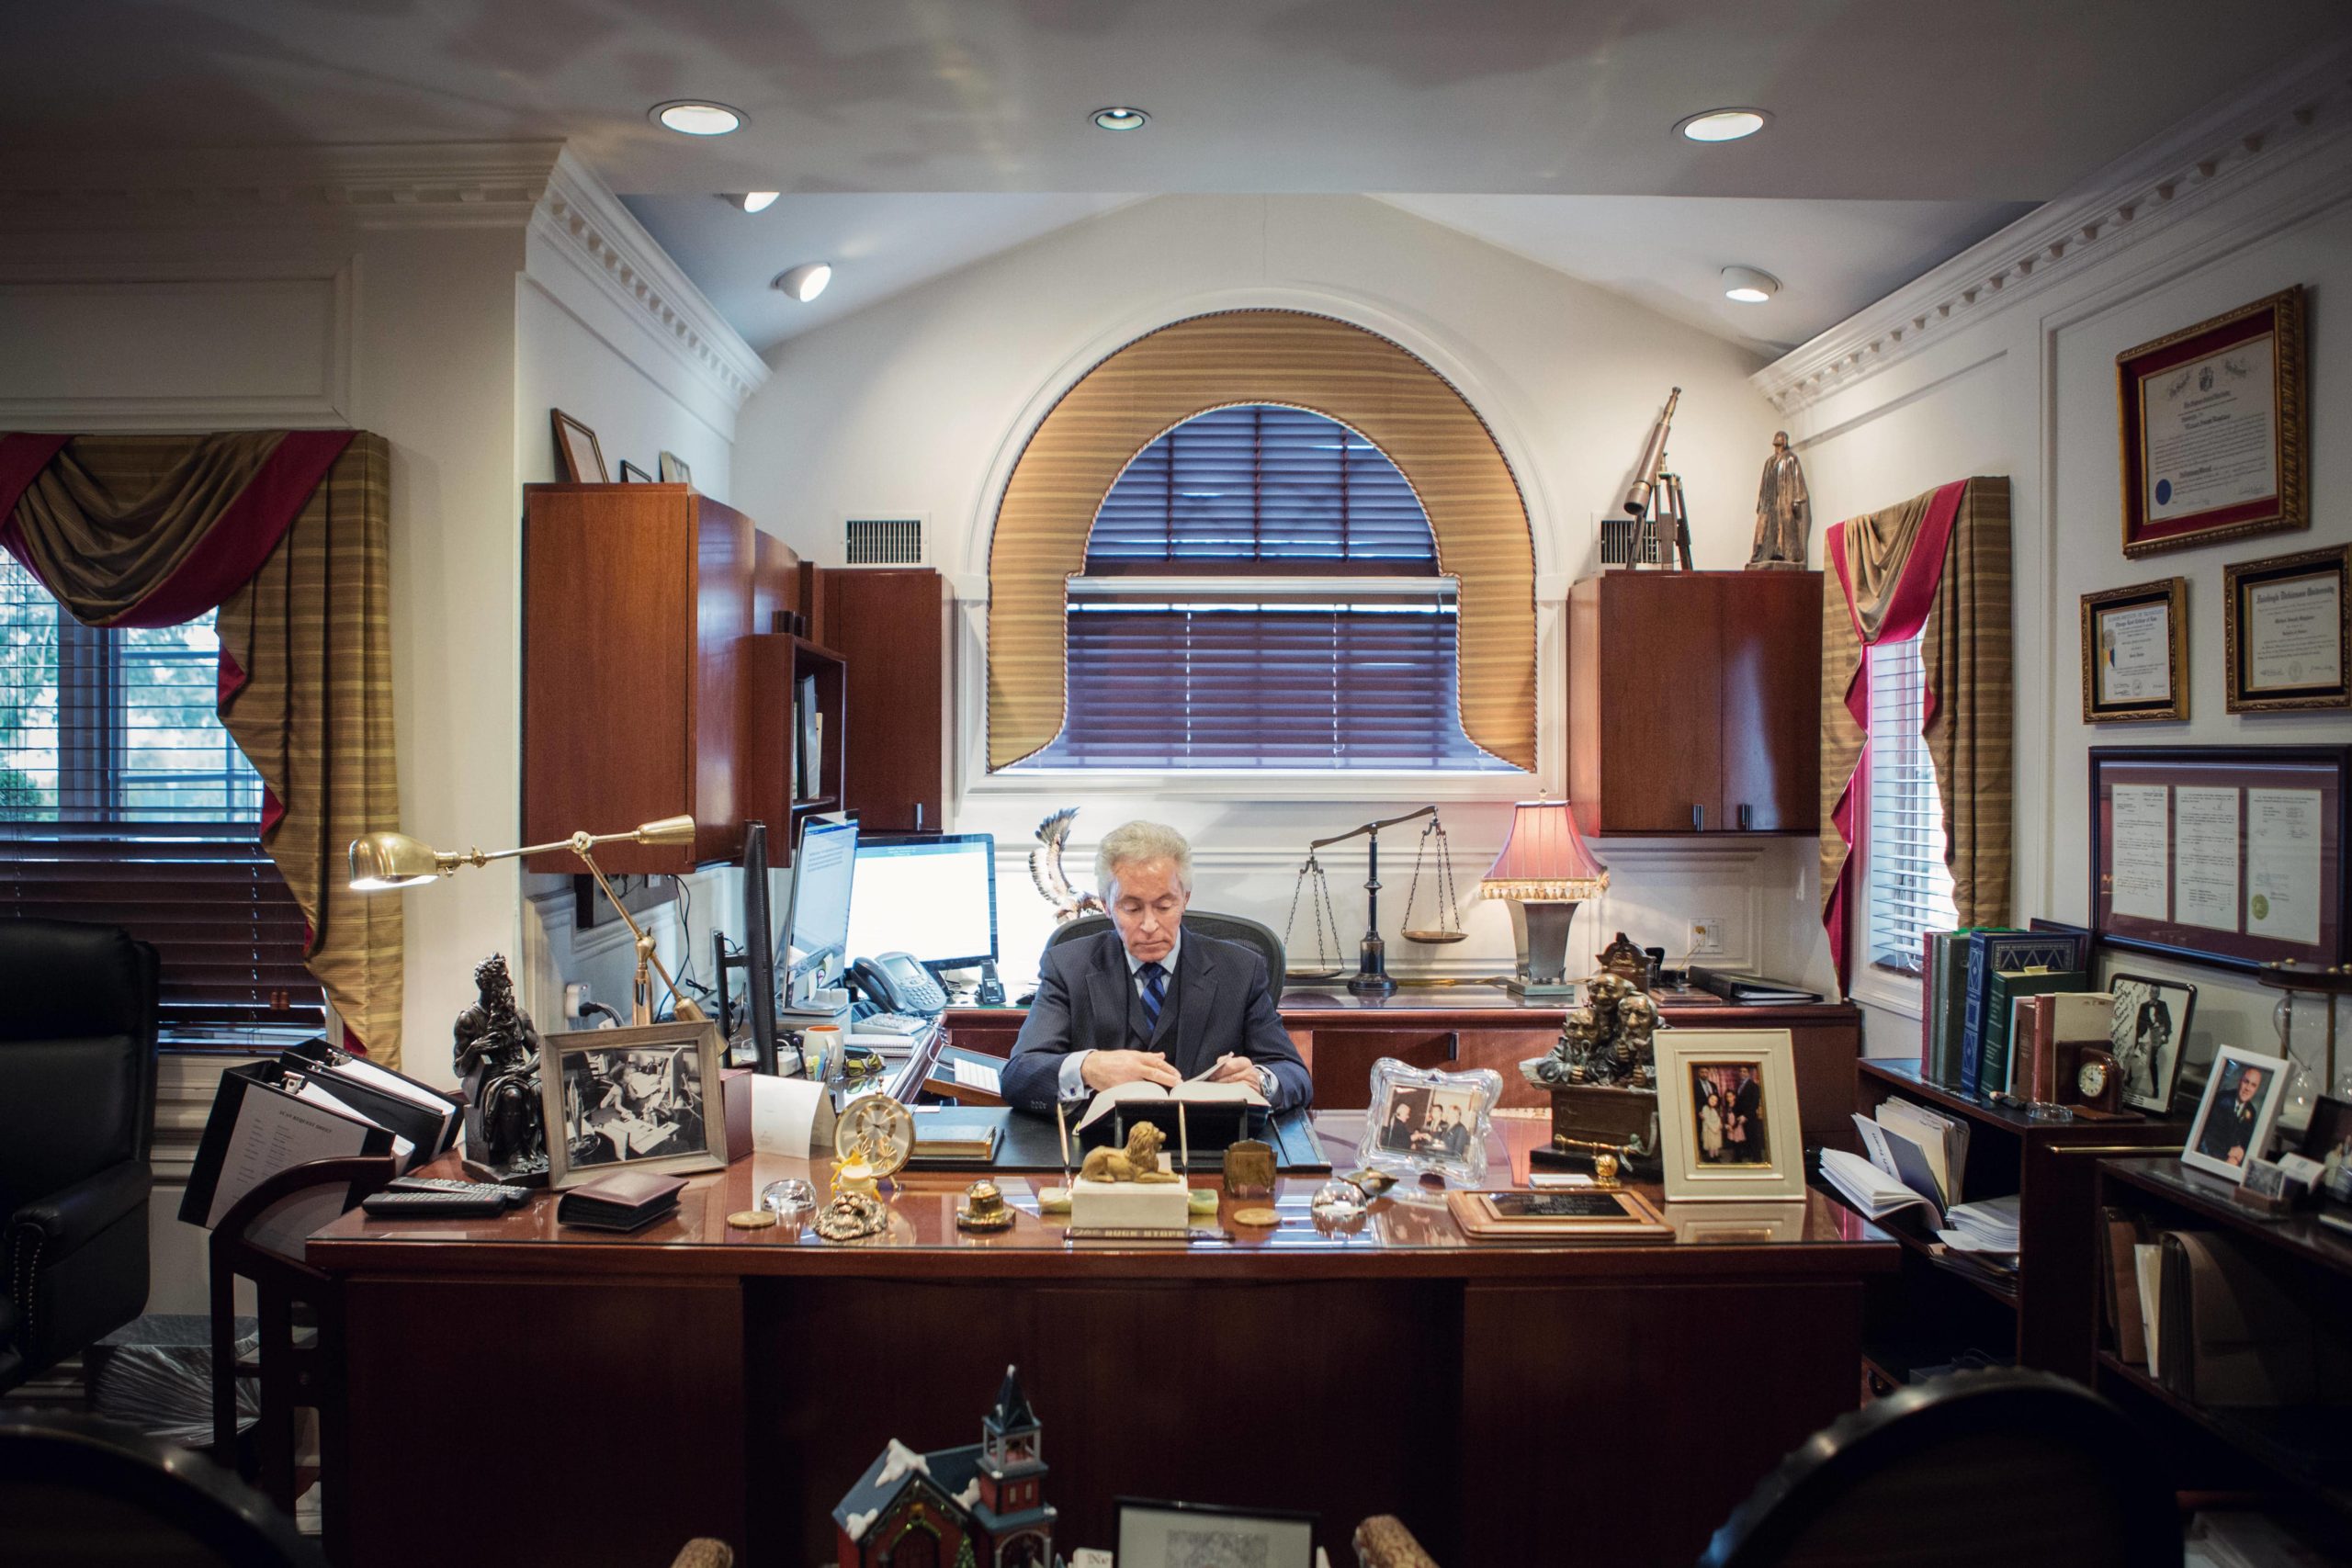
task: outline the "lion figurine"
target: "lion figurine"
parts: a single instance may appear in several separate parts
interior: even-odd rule
[[[1180,1180],[1176,1174],[1159,1169],[1159,1156],[1165,1139],[1159,1128],[1148,1122],[1139,1122],[1130,1132],[1125,1148],[1102,1147],[1089,1152],[1080,1169],[1080,1179],[1091,1181],[1170,1183]]]

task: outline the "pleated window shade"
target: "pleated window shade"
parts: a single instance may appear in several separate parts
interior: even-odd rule
[[[263,785],[216,716],[217,647],[210,617],[166,628],[96,628],[81,626],[13,558],[0,554],[0,918],[35,917],[118,924],[159,949],[162,1028],[197,1036],[259,1025],[315,1031],[324,1025],[322,991],[302,964],[305,921],[282,876],[257,840]]]
[[[1950,931],[1959,926],[1953,881],[1944,857],[1945,828],[1933,765],[1922,737],[1925,686],[1919,638],[1881,643],[1870,649],[1869,809],[1865,851],[1868,869],[1866,939],[1871,964],[1884,969],[1916,976],[1923,967],[1922,936],[1928,931]]]
[[[1084,578],[1073,584],[1067,614],[1067,708],[1062,732],[1015,769],[1079,768],[1327,771],[1365,769],[1486,771],[1509,767],[1470,742],[1458,718],[1457,611],[1452,581],[1440,576],[1432,529],[1406,478],[1375,446],[1340,423],[1302,409],[1248,404],[1204,412],[1162,435],[1131,461],[1103,501],[1087,541]]]

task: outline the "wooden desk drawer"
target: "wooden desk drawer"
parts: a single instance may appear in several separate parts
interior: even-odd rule
[[[1417,1067],[1452,1070],[1459,1063],[1461,1032],[1450,1030],[1316,1030],[1305,1048],[1314,1085],[1314,1104],[1317,1109],[1357,1110],[1368,1108],[1371,1067],[1378,1059],[1390,1056]]]

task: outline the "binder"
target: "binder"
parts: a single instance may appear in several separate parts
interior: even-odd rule
[[[321,1037],[287,1049],[278,1059],[285,1068],[311,1074],[312,1081],[362,1114],[417,1145],[420,1160],[434,1158],[455,1145],[462,1127],[461,1103],[446,1093],[382,1066],[348,1055]]]
[[[232,1067],[221,1076],[178,1213],[180,1220],[209,1230],[250,1190],[278,1172],[317,1159],[393,1154],[396,1148],[394,1133],[349,1110],[300,1098],[285,1085],[288,1069],[282,1060],[264,1060]]]

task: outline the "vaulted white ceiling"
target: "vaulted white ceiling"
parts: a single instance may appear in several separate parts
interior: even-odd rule
[[[724,307],[741,276],[769,276],[814,245],[842,262],[840,308],[1114,203],[1113,191],[1407,192],[1403,205],[1756,344],[1793,342],[2218,97],[2352,28],[2343,0],[85,0],[10,6],[0,68],[0,160],[71,148],[562,138],[625,197],[678,197],[756,187],[857,198],[760,220],[648,201],[640,210]],[[1788,287],[1772,322],[1725,317],[1711,273],[1730,261],[1780,272]],[[649,107],[680,96],[717,98],[748,113],[745,130],[718,141],[688,140],[651,124]],[[1772,127],[1748,142],[1700,148],[1670,133],[1681,115],[1730,103],[1770,108]],[[1096,130],[1087,113],[1114,102],[1141,105],[1155,118],[1137,133]],[[733,306],[749,336],[764,343],[820,316],[764,313]],[[940,193],[1026,199],[948,205]]]

